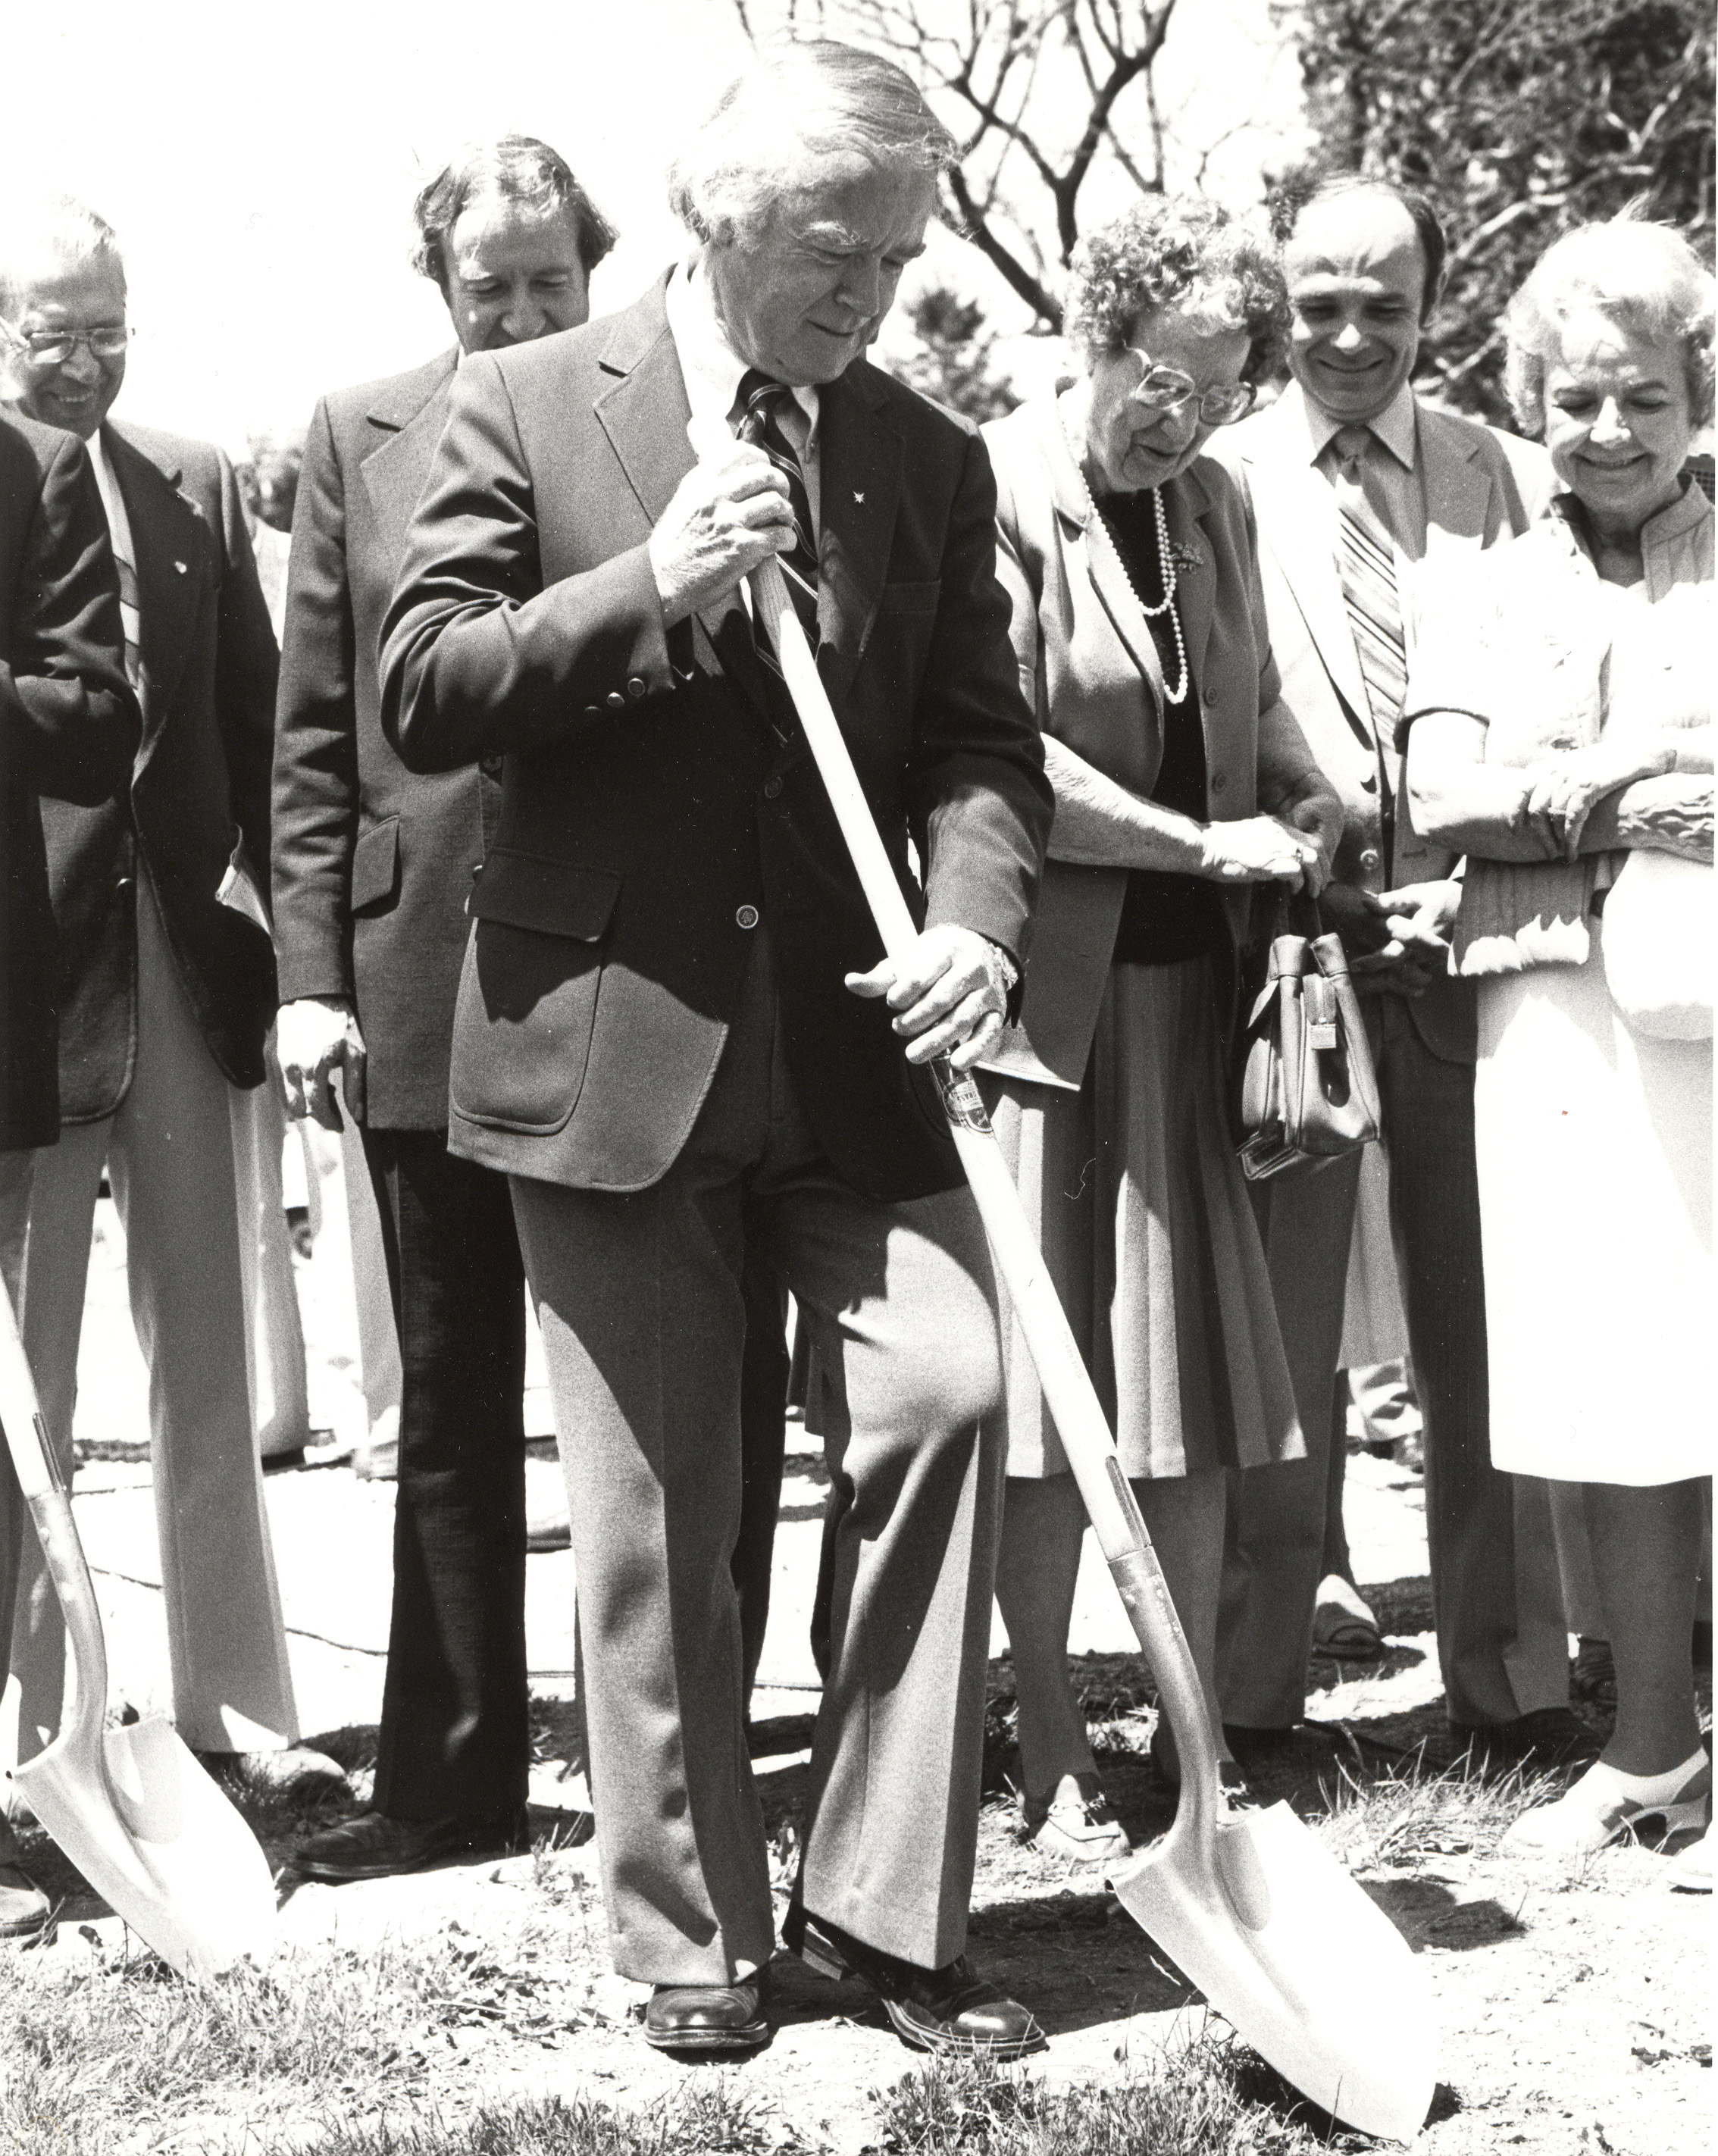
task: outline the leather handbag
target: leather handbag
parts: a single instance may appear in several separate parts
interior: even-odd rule
[[[1380,1127],[1377,1089],[1366,1028],[1340,937],[1324,931],[1316,901],[1310,898],[1278,903],[1262,981],[1253,1002],[1244,1039],[1238,1106],[1240,1163],[1249,1180],[1310,1172],[1378,1138]],[[1295,916],[1300,913],[1310,933],[1296,932]]]
[[[1718,917],[1712,865],[1656,850],[1630,850],[1604,899],[1601,947],[1608,986],[1614,1006],[1633,1034],[1651,1039],[1700,1040],[1712,1039],[1714,1025],[1715,952],[1718,952]]]

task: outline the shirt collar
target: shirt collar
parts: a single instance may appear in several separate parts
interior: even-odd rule
[[[1405,382],[1384,410],[1367,424],[1370,431],[1408,471],[1415,470],[1418,447],[1417,404],[1411,386]],[[1338,432],[1350,423],[1333,417],[1303,392],[1301,401],[1308,430],[1310,463],[1317,463]]]
[[[664,295],[668,322],[680,362],[692,415],[691,434],[695,452],[707,454],[700,445],[715,425],[731,435],[729,422],[747,365],[733,350],[716,311],[712,290],[700,256],[695,254],[688,262],[676,267],[669,279]],[[791,393],[807,418],[809,433],[805,454],[815,449],[819,408],[818,391],[813,386],[794,386]]]

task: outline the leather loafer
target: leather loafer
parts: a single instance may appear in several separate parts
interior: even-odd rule
[[[762,1969],[727,1985],[658,1985],[645,2011],[644,2030],[647,2043],[662,2051],[705,2055],[751,2051],[768,2042],[774,2030],[767,2010],[767,1974]]]
[[[426,1821],[398,1820],[377,1811],[366,1813],[308,1839],[290,1859],[293,1870],[304,1879],[335,1884],[413,1872],[450,1861],[474,1861],[513,1855],[529,1845],[529,1828],[523,1810],[493,1818],[452,1818]]]
[[[0,1862],[0,1939],[15,1941],[33,1938],[44,1932],[50,1914],[49,1899],[16,1862]]]
[[[911,2046],[940,2056],[1013,2061],[1045,2049],[1048,2037],[1030,2011],[1009,1998],[996,1985],[979,1978],[964,1956],[937,1970],[927,1970],[866,1945],[796,1904],[789,1907],[783,1926],[784,1944],[810,1967],[835,1980],[851,1974],[876,1991],[897,2034]]]
[[[1468,1726],[1451,1721],[1448,1727],[1459,1758],[1466,1758],[1481,1771],[1517,1767],[1536,1770],[1589,1765],[1599,1757],[1602,1743],[1570,1709],[1546,1707],[1503,1722]]]

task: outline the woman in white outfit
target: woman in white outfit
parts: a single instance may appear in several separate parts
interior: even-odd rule
[[[1433,601],[1406,711],[1408,793],[1417,828],[1469,856],[1454,946],[1462,971],[1480,977],[1476,1124],[1490,1344],[1492,1456],[1499,1469],[1578,1486],[1617,1673],[1618,1720],[1602,1757],[1560,1800],[1525,1814],[1505,1842],[1515,1852],[1577,1856],[1655,1815],[1678,1829],[1710,1818],[1711,1776],[1696,1717],[1690,1656],[1713,1378],[1711,947],[1694,929],[1711,922],[1713,514],[1684,467],[1694,431],[1712,416],[1714,280],[1677,234],[1624,218],[1566,234],[1543,258],[1510,307],[1510,382],[1519,418],[1544,436],[1562,488],[1543,521]],[[1680,1857],[1678,1884],[1710,1886],[1703,1845]],[[1630,946],[1670,977],[1645,997]]]

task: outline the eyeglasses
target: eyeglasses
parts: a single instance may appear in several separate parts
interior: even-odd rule
[[[97,361],[110,361],[125,355],[132,333],[128,325],[100,326],[86,333],[46,331],[28,333],[15,338],[32,362],[44,365],[61,365],[71,360],[80,346],[86,346]]]
[[[1252,408],[1256,395],[1255,385],[1244,382],[1201,389],[1197,384],[1180,371],[1156,366],[1144,351],[1129,347],[1116,355],[1118,362],[1137,377],[1126,393],[1129,399],[1157,415],[1179,412],[1188,402],[1196,402],[1201,419],[1210,426],[1221,426],[1238,422]]]

